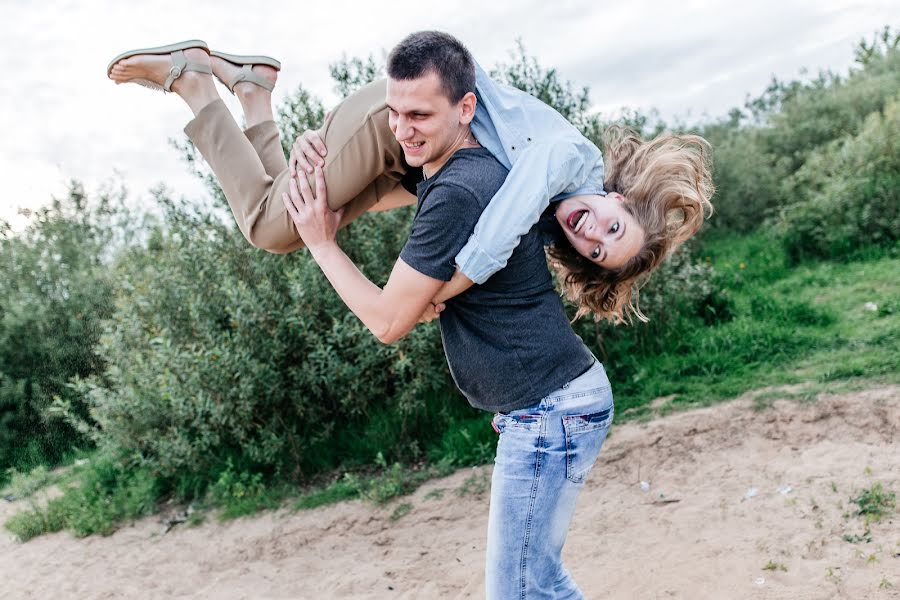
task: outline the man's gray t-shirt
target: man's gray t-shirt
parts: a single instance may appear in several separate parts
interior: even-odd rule
[[[538,227],[522,237],[506,266],[481,285],[477,285],[447,302],[440,321],[444,349],[454,381],[473,406],[490,411],[509,411],[531,406],[587,370],[595,359],[570,326],[559,297],[553,288]],[[468,240],[482,212],[507,177],[507,169],[484,148],[458,150],[438,172],[417,186],[418,206],[410,237],[399,257],[419,273],[448,282],[456,269],[454,258]]]

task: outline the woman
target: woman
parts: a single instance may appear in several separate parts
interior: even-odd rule
[[[482,283],[502,267],[520,239],[538,220],[553,200],[554,239],[549,252],[566,294],[578,307],[578,317],[590,312],[617,323],[632,313],[643,319],[632,299],[637,283],[659,265],[668,252],[694,234],[702,223],[712,191],[705,141],[697,136],[661,136],[647,143],[623,129],[611,128],[605,136],[607,164],[605,179],[601,152],[554,110],[525,93],[492,82],[480,68],[476,68],[478,104],[472,127],[475,138],[511,171],[506,183],[481,216],[472,238],[455,259],[461,271],[435,298],[439,302],[459,293],[474,282]],[[304,246],[281,200],[299,163],[311,177],[313,161],[320,159],[325,169],[330,208],[344,208],[342,227],[369,210],[383,210],[416,202],[409,190],[420,175],[409,167],[390,126],[390,110],[384,103],[384,82],[375,82],[354,93],[331,112],[317,134],[307,132],[295,142],[289,169],[285,162],[273,116],[271,96],[281,64],[276,60],[260,56],[238,56],[210,51],[204,42],[196,40],[121,54],[110,63],[107,74],[118,84],[131,81],[177,93],[187,102],[196,118],[184,129],[216,174],[242,233],[253,245],[282,254]],[[239,98],[248,128],[242,133],[219,97],[210,74],[219,79]]]

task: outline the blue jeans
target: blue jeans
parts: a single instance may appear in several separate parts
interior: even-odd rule
[[[535,406],[495,415],[492,424],[500,434],[492,479],[486,557],[486,596],[489,600],[508,599],[529,600],[541,598],[584,598],[561,561],[561,553],[579,494],[602,446],[613,418],[613,399],[610,385],[602,364],[596,361],[588,371],[543,399]]]

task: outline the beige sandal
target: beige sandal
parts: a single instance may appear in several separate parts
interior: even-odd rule
[[[134,79],[130,81],[152,89],[170,93],[172,83],[186,71],[194,71],[202,73],[212,74],[210,66],[198,63],[188,62],[184,54],[184,50],[195,48],[199,48],[209,53],[209,49],[206,43],[200,40],[190,40],[153,48],[133,50],[125,52],[115,57],[108,65],[107,74],[109,76],[114,65],[121,60],[143,54],[151,54],[155,55],[170,54],[173,62],[166,80],[163,85],[146,79]]]
[[[239,83],[245,81],[255,84],[271,92],[274,88],[274,84],[266,80],[251,70],[254,65],[263,65],[273,67],[276,71],[280,71],[281,65],[280,61],[270,57],[257,55],[234,55],[216,51],[210,51],[211,56],[217,57],[236,65],[242,65],[243,69],[230,81],[219,79],[234,95],[234,86]]]

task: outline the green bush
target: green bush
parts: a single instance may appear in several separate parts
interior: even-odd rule
[[[786,165],[774,159],[765,146],[757,130],[739,130],[732,132],[713,145],[713,176],[716,187],[716,193],[714,198],[715,214],[710,223],[713,227],[735,231],[752,231],[767,219],[775,215],[780,204],[780,183],[785,175]]]
[[[89,200],[80,185],[72,182],[66,197],[59,199],[32,215],[25,230],[15,234],[0,222],[0,354],[0,481],[11,466],[24,472],[39,464],[55,464],[76,446],[88,443],[70,425],[55,416],[54,406],[66,406],[74,415],[87,416],[81,398],[66,385],[71,377],[91,375],[102,370],[104,364],[93,348],[100,335],[102,321],[112,313],[114,295],[117,283],[108,270],[110,253],[129,229],[117,220],[123,192],[102,193],[98,199]]]
[[[641,324],[636,318],[632,324],[615,326],[605,322],[597,323],[590,319],[582,319],[574,324],[575,330],[592,349],[599,350],[598,358],[614,367],[617,377],[625,378],[638,367],[644,357],[669,350],[674,342],[683,337],[685,333],[703,325],[729,321],[732,317],[732,308],[726,291],[718,280],[713,267],[703,262],[694,262],[692,245],[686,245],[668,257],[640,290],[637,304],[649,321]]]
[[[392,434],[383,438],[385,454],[394,459],[414,440],[403,428],[403,421],[422,407],[422,399],[449,385],[435,324],[421,327],[395,346],[382,346],[345,307],[306,252],[279,257],[251,248],[234,227],[223,225],[213,216],[192,214],[188,207],[160,198],[167,211],[164,222],[152,232],[147,247],[132,251],[118,262],[116,274],[125,283],[114,313],[96,350],[109,364],[103,376],[80,381],[77,388],[86,395],[97,427],[92,431],[97,442],[115,448],[165,479],[214,481],[230,457],[246,472],[300,479],[334,467],[347,457],[345,449],[334,443],[338,431],[364,431],[370,416],[382,410],[393,413]],[[385,281],[402,244],[411,214],[406,210],[364,217],[344,234],[344,244],[357,264],[376,281]],[[176,483],[175,488],[202,491],[203,483],[188,486]]]
[[[746,102],[744,111],[735,109],[723,120],[700,127],[699,132],[708,138],[713,147],[716,217],[712,223],[714,227],[746,232],[771,224],[781,209],[809,197],[810,176],[814,177],[830,147],[861,134],[871,114],[882,113],[900,88],[900,53],[895,36],[887,30],[871,44],[861,42],[857,49],[857,65],[846,77],[824,72],[809,81],[773,81],[763,94]],[[894,181],[888,180],[881,185],[891,185]]]
[[[230,459],[226,463],[225,469],[210,488],[209,493],[209,499],[214,505],[222,507],[220,517],[224,520],[253,513],[265,508],[273,508],[277,506],[277,496],[267,492],[262,473],[251,473],[244,471],[236,471]]]
[[[67,528],[79,536],[98,534],[107,535],[115,531],[121,521],[135,518],[152,513],[156,507],[156,501],[160,494],[160,481],[146,469],[137,468],[122,458],[99,452],[80,473],[76,481],[65,484],[62,495],[51,499],[43,506],[32,501],[30,509],[19,512],[5,522],[5,527],[23,542],[38,535]]]
[[[860,132],[869,114],[882,111],[900,88],[900,50],[889,50],[851,73],[844,79],[833,76],[821,76],[809,84],[785,91],[780,110],[771,117],[771,128],[765,130],[767,149],[774,155],[788,161],[788,169],[791,173],[804,164],[809,153],[826,143]]]
[[[883,113],[875,112],[869,116],[859,134],[835,141],[813,154],[793,178],[793,185],[804,190],[799,201],[783,208],[779,225],[789,259],[794,262],[809,258],[848,258],[868,246],[895,247],[900,236],[900,96],[886,105]]]

